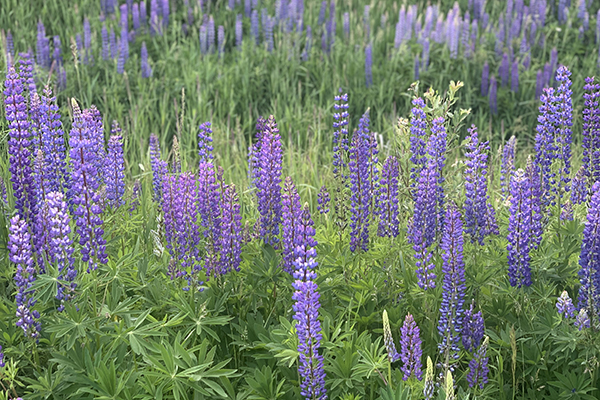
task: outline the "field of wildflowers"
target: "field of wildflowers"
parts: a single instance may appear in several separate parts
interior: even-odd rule
[[[2,83],[0,130],[0,399],[229,399],[234,400],[309,399],[377,400],[436,399],[600,399],[600,84],[594,77],[600,67],[600,4],[587,0],[438,1],[352,0],[92,0],[31,2],[4,0],[0,8],[0,67]]]

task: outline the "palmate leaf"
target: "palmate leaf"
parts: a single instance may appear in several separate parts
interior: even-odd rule
[[[364,347],[357,350],[360,356],[360,362],[352,368],[358,376],[365,376],[368,380],[373,374],[380,375],[387,370],[387,357],[384,346],[380,346],[381,337],[377,338],[374,343],[370,343],[370,338],[364,342],[368,342]]]
[[[217,341],[221,341],[220,337],[215,330],[210,327],[215,326],[220,326],[228,324],[233,318],[232,316],[223,315],[211,316],[207,308],[208,300],[200,304],[194,301],[194,297],[179,296],[178,301],[169,302],[178,310],[178,315],[174,318],[182,321],[178,326],[187,326],[188,329],[185,335],[188,338],[191,333],[195,331],[196,335],[201,336],[204,332]],[[218,313],[219,310],[210,310],[210,313]]]
[[[390,384],[380,389],[380,396],[379,400],[407,400],[411,399],[410,394],[410,388],[405,388],[401,381],[400,381],[395,388],[392,388]]]
[[[187,350],[184,347],[179,333],[172,344],[163,340],[161,343],[153,343],[148,354],[143,358],[149,367],[143,374],[156,380],[154,386],[159,386],[163,389],[161,396],[172,391],[174,398],[181,398],[190,389],[207,396],[216,396],[227,397],[225,391],[217,381],[219,378],[236,376],[236,370],[223,368],[229,363],[230,359],[214,363],[214,358],[216,347],[212,346],[209,351],[210,344],[206,339],[199,345]]]
[[[67,338],[62,342],[65,346],[67,350],[71,349],[75,343],[77,339],[84,339],[92,335],[104,335],[95,325],[104,318],[98,317],[90,318],[87,313],[78,312],[74,305],[66,304],[65,313],[57,314],[56,317],[50,320],[45,328],[46,332],[51,333],[55,333],[57,338]]]

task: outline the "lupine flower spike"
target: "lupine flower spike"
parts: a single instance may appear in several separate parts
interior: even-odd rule
[[[581,285],[579,289],[578,302],[578,310],[586,309],[590,318],[596,320],[600,309],[600,258],[600,183],[597,182],[592,188],[592,194],[590,202],[586,221],[583,233],[583,238],[579,260],[580,267],[579,276]]]
[[[571,318],[575,317],[575,307],[567,291],[563,291],[557,300],[556,306],[559,314],[565,318]]]
[[[389,362],[392,363],[400,359],[400,355],[397,351],[395,346],[394,341],[390,327],[388,315],[386,310],[384,309],[382,319],[383,317],[383,325],[384,341],[386,348]]]
[[[422,380],[422,369],[421,358],[422,352],[421,347],[420,330],[410,312],[405,318],[404,324],[401,329],[401,352],[400,352],[402,364],[403,380],[405,381],[410,377],[414,375],[418,380]]]
[[[489,344],[489,337],[486,336],[483,342],[469,363],[469,371],[467,375],[467,379],[470,388],[478,386],[482,390],[488,382],[488,376],[489,372],[487,351]]]

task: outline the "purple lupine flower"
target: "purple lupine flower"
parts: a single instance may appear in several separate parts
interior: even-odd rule
[[[471,352],[475,351],[480,344],[485,332],[485,325],[482,312],[475,312],[474,306],[474,302],[472,302],[469,309],[465,310],[463,318],[461,331],[462,343],[466,351]]]
[[[480,245],[484,245],[484,238],[492,232],[487,232],[488,218],[488,204],[489,196],[487,192],[487,175],[488,167],[487,162],[489,146],[488,142],[480,142],[478,136],[477,129],[473,124],[469,130],[470,140],[466,147],[467,151],[464,156],[469,160],[466,161],[465,182],[466,199],[465,200],[465,232],[469,234],[472,242],[477,241]]]
[[[323,185],[318,193],[317,200],[317,204],[318,202],[317,208],[320,214],[326,214],[329,212],[329,208],[330,196],[328,191],[325,185]]]
[[[41,209],[40,216],[46,220],[43,225],[47,227],[47,236],[46,246],[43,250],[47,256],[46,260],[51,263],[56,265],[59,273],[58,280],[57,293],[56,297],[61,303],[57,310],[62,311],[64,308],[65,302],[73,298],[75,289],[77,285],[74,281],[77,275],[77,269],[75,268],[73,255],[74,251],[72,239],[71,238],[70,217],[64,194],[57,192],[49,192]]]
[[[441,244],[443,263],[443,286],[442,299],[440,307],[440,317],[438,325],[438,332],[441,337],[441,342],[437,345],[443,358],[444,369],[453,371],[453,362],[458,358],[460,334],[462,325],[464,297],[466,289],[465,282],[465,266],[463,260],[463,226],[459,209],[452,203],[448,208],[446,213],[444,231]]]
[[[498,71],[501,81],[501,87],[503,87],[507,86],[509,77],[509,60],[508,55],[507,53],[503,53],[503,55],[501,63]]]
[[[106,156],[103,121],[102,116],[98,109],[93,104],[90,108],[83,111],[83,116],[88,122],[88,136],[89,142],[87,147],[92,154],[93,152],[92,160],[94,161],[96,174],[98,180],[98,184],[102,183],[104,178],[102,173],[104,165],[104,160]]]
[[[540,176],[530,156],[528,158],[525,172],[530,188],[530,215],[531,247],[537,249],[541,241],[543,232],[542,221],[543,216],[541,207],[542,201],[542,189]]]
[[[137,2],[132,5],[132,19],[133,29],[136,34],[139,33],[140,27],[140,12],[139,5]]]
[[[570,200],[568,200],[562,204],[560,219],[562,221],[572,221],[573,219],[573,208],[572,204]]]
[[[512,178],[510,184],[511,203],[510,210],[508,241],[508,260],[509,268],[508,272],[510,284],[518,287],[531,285],[530,255],[531,239],[531,186],[529,180],[523,170],[519,169],[515,173]]]
[[[141,27],[145,27],[147,23],[147,9],[146,2],[142,0],[139,4],[139,8],[140,24]]]
[[[111,27],[109,36],[110,50],[110,55],[111,59],[113,59],[117,58],[119,49],[118,49],[116,37],[115,33],[113,28]]]
[[[227,186],[223,194],[221,226],[221,273],[224,274],[232,270],[239,271],[241,260],[241,245],[242,241],[241,234],[242,231],[239,198],[234,185],[232,184]]]
[[[49,40],[46,36],[45,28],[41,20],[39,20],[37,26],[36,56],[36,62],[40,67],[45,68],[50,68]]]
[[[38,91],[35,84],[32,54],[32,52],[30,49],[27,53],[19,53],[19,75],[22,80],[22,84],[24,89],[28,93],[30,97]]]
[[[579,275],[581,285],[579,289],[578,302],[578,310],[585,309],[589,312],[590,318],[596,320],[598,316],[600,308],[600,271],[598,267],[598,256],[600,253],[600,242],[599,238],[600,230],[600,184],[596,183],[592,188],[592,194],[588,210],[587,219],[583,233],[583,239],[579,261],[580,266]]]
[[[594,83],[594,77],[585,78],[584,95],[585,104],[583,112],[583,128],[582,133],[583,137],[582,144],[583,150],[582,161],[585,175],[589,180],[590,185],[600,180],[600,111],[598,98],[600,97],[600,84]]]
[[[424,113],[425,103],[422,98],[416,98],[412,100],[413,107],[411,111],[411,129],[411,135],[410,139],[411,147],[411,156],[410,160],[414,166],[411,169],[411,180],[417,180],[421,172],[425,167],[427,162],[426,151],[426,131],[427,125],[425,111]]]
[[[400,359],[400,355],[397,351],[395,346],[394,341],[390,327],[389,318],[386,310],[384,310],[382,320],[383,318],[383,326],[384,342],[386,349],[389,363],[392,363]]]
[[[16,266],[16,271],[14,279],[17,287],[17,293],[15,297],[17,309],[16,314],[18,319],[16,326],[22,328],[26,337],[38,338],[41,330],[40,315],[38,311],[33,309],[36,302],[33,297],[34,293],[31,287],[35,281],[36,277],[36,272],[33,258],[30,235],[27,221],[16,215],[10,221],[9,233],[7,247],[9,251],[9,258]]]
[[[259,140],[260,144],[256,152],[258,170],[255,175],[255,181],[257,189],[258,204],[258,208],[260,215],[261,236],[267,244],[275,245],[278,241],[277,236],[279,232],[279,226],[281,222],[281,182],[282,150],[281,141],[275,118],[271,115],[264,124]]]
[[[539,109],[538,124],[536,128],[535,147],[536,152],[535,163],[537,169],[541,175],[541,180],[543,196],[543,203],[544,207],[550,205],[554,198],[552,188],[555,181],[555,174],[552,170],[552,165],[557,156],[556,153],[555,134],[556,128],[553,123],[552,112],[553,114],[554,88],[545,88],[540,98],[541,102]]]
[[[300,198],[291,177],[287,177],[284,183],[282,198],[282,235],[283,257],[283,270],[291,274],[294,272],[295,252],[296,247],[302,244],[301,239],[298,234],[298,224],[300,224],[300,219],[302,210],[300,202]]]
[[[562,191],[568,192],[570,188],[571,151],[572,137],[573,113],[571,83],[570,77],[571,73],[565,66],[561,65],[557,71],[556,79],[559,84],[556,91],[554,116],[557,129],[556,134],[557,157],[562,163],[562,167],[560,171],[562,185],[559,182],[559,195],[562,196]]]
[[[333,169],[334,175],[343,178],[345,173],[343,171],[346,166],[346,159],[349,148],[348,131],[349,116],[348,109],[348,95],[345,93],[342,94],[342,90],[340,87],[339,92],[340,94],[335,96],[334,111],[334,121],[333,126],[334,130],[333,135]]]
[[[575,205],[580,204],[587,201],[588,195],[587,182],[587,178],[585,175],[585,167],[581,166],[577,173],[572,181],[571,196],[571,202]]]
[[[110,204],[114,210],[125,203],[123,196],[125,191],[124,174],[124,165],[122,135],[112,135],[109,140],[108,145],[108,152],[104,166],[104,180],[106,184],[105,192]],[[115,124],[116,120],[112,123]]]
[[[213,150],[212,141],[213,143],[212,135],[211,122],[204,122],[199,126],[198,139],[199,152],[200,162],[210,162],[213,158]]]
[[[512,65],[511,72],[511,91],[516,92],[514,93],[518,92],[519,82],[519,80],[518,61],[515,59]]]
[[[576,318],[574,325],[578,327],[579,331],[583,330],[585,328],[590,328],[591,325],[589,316],[586,309],[585,308],[581,308],[581,309],[577,315]]]
[[[409,229],[409,236],[415,252],[416,264],[416,271],[419,287],[425,290],[435,287],[435,280],[436,276],[433,272],[435,266],[431,261],[432,255],[429,249],[434,239],[437,226],[437,210],[436,212],[437,200],[436,196],[437,188],[437,167],[434,161],[430,159],[425,169],[421,171],[417,187],[414,193],[414,213],[412,222]]]
[[[235,26],[236,47],[240,50],[242,49],[243,32],[242,27],[242,16],[241,14],[237,14]]]
[[[489,339],[486,335],[485,339],[469,363],[469,371],[467,375],[467,379],[470,388],[478,386],[482,390],[488,382],[488,376],[489,372],[487,350],[489,343]]]
[[[156,34],[162,35],[162,29],[161,25],[159,21],[159,16],[160,12],[158,0],[151,0],[150,5],[150,32],[153,37]]]
[[[169,0],[161,0],[162,20],[162,26],[167,29],[169,22],[169,17],[170,9]]]
[[[437,184],[435,190],[436,200],[436,219],[437,221],[436,230],[440,231],[443,225],[444,211],[444,190],[443,186],[445,179],[443,176],[443,169],[445,165],[446,158],[447,138],[447,133],[444,124],[444,117],[439,117],[432,120],[431,135],[427,144],[426,151],[429,157],[436,165],[436,178]]]
[[[103,22],[103,24],[101,32],[102,50],[101,55],[103,60],[108,60],[110,56],[109,51],[110,53],[108,32],[106,28],[106,26]]]
[[[119,47],[117,65],[117,74],[123,74],[126,61],[128,57],[128,40],[126,31],[122,31],[120,40],[119,41]]]
[[[148,61],[148,53],[147,49],[146,44],[147,43],[143,42],[141,48],[141,72],[142,78],[148,78],[152,76],[152,69]]]
[[[497,114],[498,112],[497,99],[497,84],[495,76],[492,76],[490,80],[489,95],[489,106],[492,112],[492,114]]]
[[[327,1],[325,0],[323,0],[321,4],[320,10],[319,13],[317,25],[320,26],[325,22],[326,13],[327,5]]]
[[[88,271],[97,268],[97,262],[106,263],[107,259],[105,248],[106,242],[103,237],[104,232],[102,228],[103,222],[100,216],[103,210],[100,205],[100,201],[97,162],[97,153],[90,149],[91,142],[90,133],[94,130],[93,123],[81,111],[74,99],[72,103],[73,111],[73,124],[69,139],[71,167],[69,182],[71,186],[70,199],[73,205],[73,213],[76,218],[76,232],[79,236],[79,242],[81,246],[82,261],[89,263]]]
[[[506,196],[508,192],[508,183],[512,174],[514,170],[515,158],[517,142],[517,138],[513,135],[504,146],[502,153],[501,170],[501,174],[500,178],[502,195]]]
[[[201,162],[199,166],[199,187],[198,194],[199,204],[198,206],[203,228],[202,232],[206,240],[206,251],[205,264],[207,276],[217,276],[222,272],[221,267],[220,255],[221,235],[221,222],[222,212],[221,208],[222,196],[224,191],[223,174],[222,168],[217,168],[210,162]]]
[[[35,155],[33,163],[34,180],[36,209],[37,214],[39,211],[39,206],[45,201],[45,197],[48,192],[48,168],[45,162],[43,150],[38,149]],[[40,235],[42,236],[46,234],[46,230],[42,227],[34,226],[34,241],[38,240]],[[37,219],[34,214],[34,220]],[[37,247],[35,249],[37,252]]]
[[[316,274],[314,270],[317,266],[315,249],[311,248],[306,251],[303,245],[297,247],[300,253],[305,253],[304,257],[298,257],[294,264],[296,269],[294,273],[295,282],[292,284],[295,291],[292,298],[295,302],[293,308],[295,312],[294,318],[297,322],[296,329],[299,341],[298,349],[299,353],[299,364],[298,371],[302,380],[300,384],[301,394],[305,399],[316,399],[323,400],[327,398],[325,387],[325,374],[323,364],[323,358],[318,351],[322,338],[320,321],[318,319],[318,311],[320,307],[318,288],[315,282]]]
[[[150,143],[149,147],[150,153],[150,159],[153,176],[154,196],[154,200],[161,203],[163,198],[162,191],[163,184],[162,183],[164,177],[167,173],[167,162],[161,159],[161,153],[159,141],[157,134],[151,134],[150,139]]]
[[[353,253],[358,247],[364,251],[368,251],[369,236],[369,218],[371,211],[372,198],[370,169],[371,153],[369,125],[369,118],[368,111],[360,118],[358,130],[353,136],[351,145],[349,151],[349,160],[348,164],[352,195],[351,196],[351,222],[350,249]]]
[[[394,155],[387,157],[382,169],[382,178],[380,184],[378,196],[379,223],[378,230],[379,237],[395,237],[399,234],[398,203],[398,190],[399,166],[398,161]]]
[[[421,347],[420,330],[410,312],[405,318],[404,324],[401,329],[401,350],[400,352],[402,364],[403,380],[405,381],[410,377],[414,375],[419,381],[422,380],[422,370],[421,358],[422,352]]]
[[[535,99],[540,99],[541,94],[542,96],[542,91],[545,84],[544,80],[544,76],[542,72],[542,70],[538,70],[536,76],[536,78]]]
[[[183,277],[188,281],[188,286],[185,290],[195,286],[199,289],[203,282],[197,276],[202,267],[197,246],[200,241],[200,233],[197,221],[198,207],[198,193],[195,177],[190,173],[183,173],[179,174],[168,174],[163,176],[162,185],[162,208],[164,216],[165,237],[172,264],[169,269],[169,275],[171,279]]]
[[[257,10],[253,10],[250,17],[251,19],[251,33],[255,43],[258,46],[260,42],[259,31],[259,23],[258,12]]]
[[[489,85],[489,65],[486,60],[483,66],[482,72],[481,85],[481,94],[482,96],[486,96],[488,95]]]
[[[265,40],[267,43],[267,51],[272,53],[274,48],[274,44],[273,29],[275,22],[274,18],[268,18],[266,22],[267,22],[265,29]],[[304,48],[305,57],[303,57],[303,60],[307,60],[310,53],[310,49],[311,45],[312,37],[310,26],[307,26],[306,41],[305,50]]]
[[[559,314],[565,318],[574,318],[576,310],[570,297],[566,290],[561,293],[561,296],[558,297],[556,305]]]
[[[373,85],[372,68],[372,45],[369,43],[365,48],[365,67],[366,87],[368,88],[372,86]]]
[[[29,224],[33,224],[33,216],[35,212],[35,191],[32,173],[31,150],[31,137],[30,124],[28,120],[27,104],[24,95],[24,81],[15,71],[14,67],[11,67],[7,74],[5,82],[4,99],[6,118],[9,130],[8,148],[9,160],[9,167],[15,200],[15,207],[22,220]]]

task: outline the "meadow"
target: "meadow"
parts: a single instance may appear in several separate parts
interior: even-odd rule
[[[347,400],[460,399],[597,399],[600,393],[600,86],[593,78],[600,65],[600,4],[586,0],[437,1],[279,0],[93,0],[30,2],[3,0],[0,6],[0,67],[3,92],[0,127],[0,399],[343,399]]]

